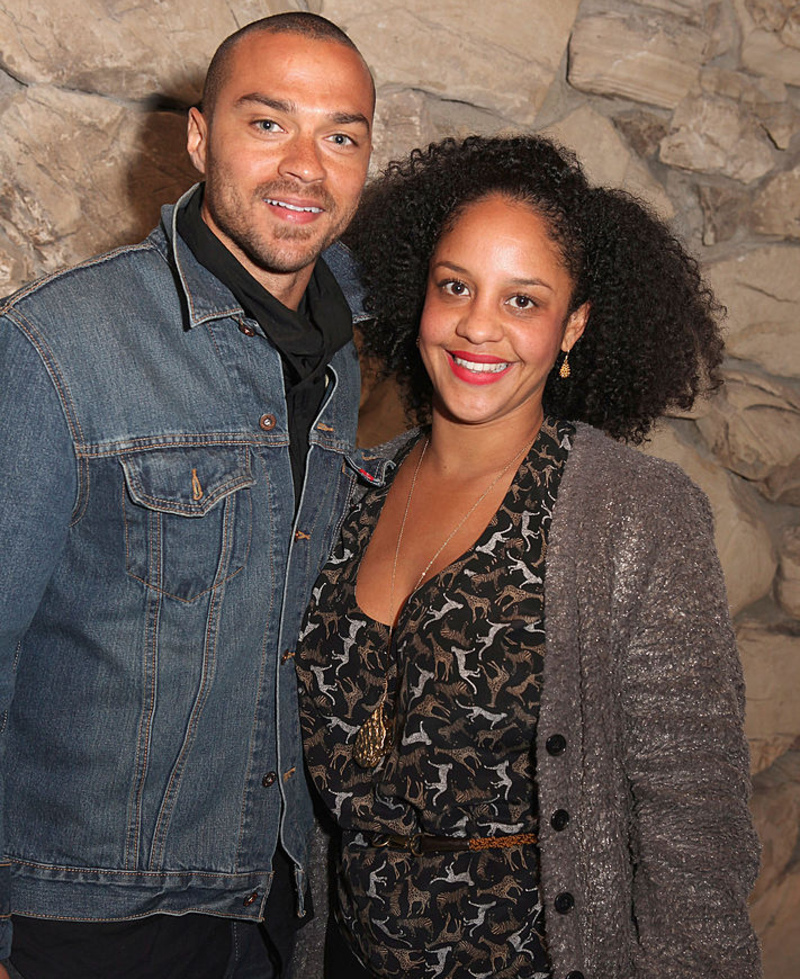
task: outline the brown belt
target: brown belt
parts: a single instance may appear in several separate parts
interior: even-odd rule
[[[404,849],[415,855],[420,855],[426,853],[476,851],[493,848],[509,848],[521,845],[538,843],[537,836],[532,833],[472,838],[459,838],[423,833],[407,836],[387,833],[383,834],[374,833],[368,836],[368,841],[371,846]]]

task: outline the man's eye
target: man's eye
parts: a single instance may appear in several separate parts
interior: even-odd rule
[[[280,128],[275,121],[267,119],[263,119],[261,120],[257,120],[255,124],[258,129],[265,132],[278,132]]]
[[[337,133],[330,137],[330,141],[339,146],[344,146],[357,145],[354,139],[349,135],[341,133]]]

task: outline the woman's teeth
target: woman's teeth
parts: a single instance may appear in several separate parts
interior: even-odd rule
[[[500,373],[510,365],[506,362],[490,363],[481,363],[467,360],[454,356],[453,359],[456,364],[465,369],[479,373]]]

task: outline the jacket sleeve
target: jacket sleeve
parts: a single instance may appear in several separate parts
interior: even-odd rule
[[[15,665],[21,639],[31,624],[64,545],[76,496],[77,477],[75,455],[62,401],[44,357],[44,348],[38,348],[5,316],[0,319],[0,506],[0,694],[1,730],[0,757],[5,757],[5,730],[13,696]],[[0,960],[9,956],[11,935],[8,862],[0,863]],[[0,852],[7,852],[2,833],[4,805],[9,804],[0,779]]]
[[[744,690],[739,659],[729,617],[724,583],[715,548],[712,516],[704,494],[682,477],[648,502],[647,526],[656,529],[622,556],[638,569],[638,600],[626,602],[630,613],[618,623],[623,639],[619,683],[625,766],[632,804],[630,839],[633,861],[633,915],[638,941],[635,951],[636,976],[645,979],[713,979],[753,979],[760,974],[759,949],[747,913],[747,900],[757,875],[759,849],[748,808],[750,786],[748,748],[743,734]]]

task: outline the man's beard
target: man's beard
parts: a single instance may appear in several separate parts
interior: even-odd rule
[[[219,195],[208,193],[208,180],[207,176],[205,205],[218,228],[239,248],[254,265],[270,273],[296,273],[313,264],[319,256],[344,230],[355,212],[355,205],[351,213],[339,214],[339,208],[333,197],[324,189],[311,190],[284,180],[276,180],[258,187],[252,196],[255,208],[272,206],[263,203],[265,199],[281,199],[286,196],[301,198],[323,208],[325,214],[319,217],[328,219],[328,230],[321,238],[319,229],[312,223],[308,225],[275,224],[268,234],[259,231],[248,218],[249,210],[243,205],[240,195],[223,182],[223,193]],[[308,248],[302,248],[302,242],[308,242]],[[281,248],[281,242],[285,242],[287,247]]]

